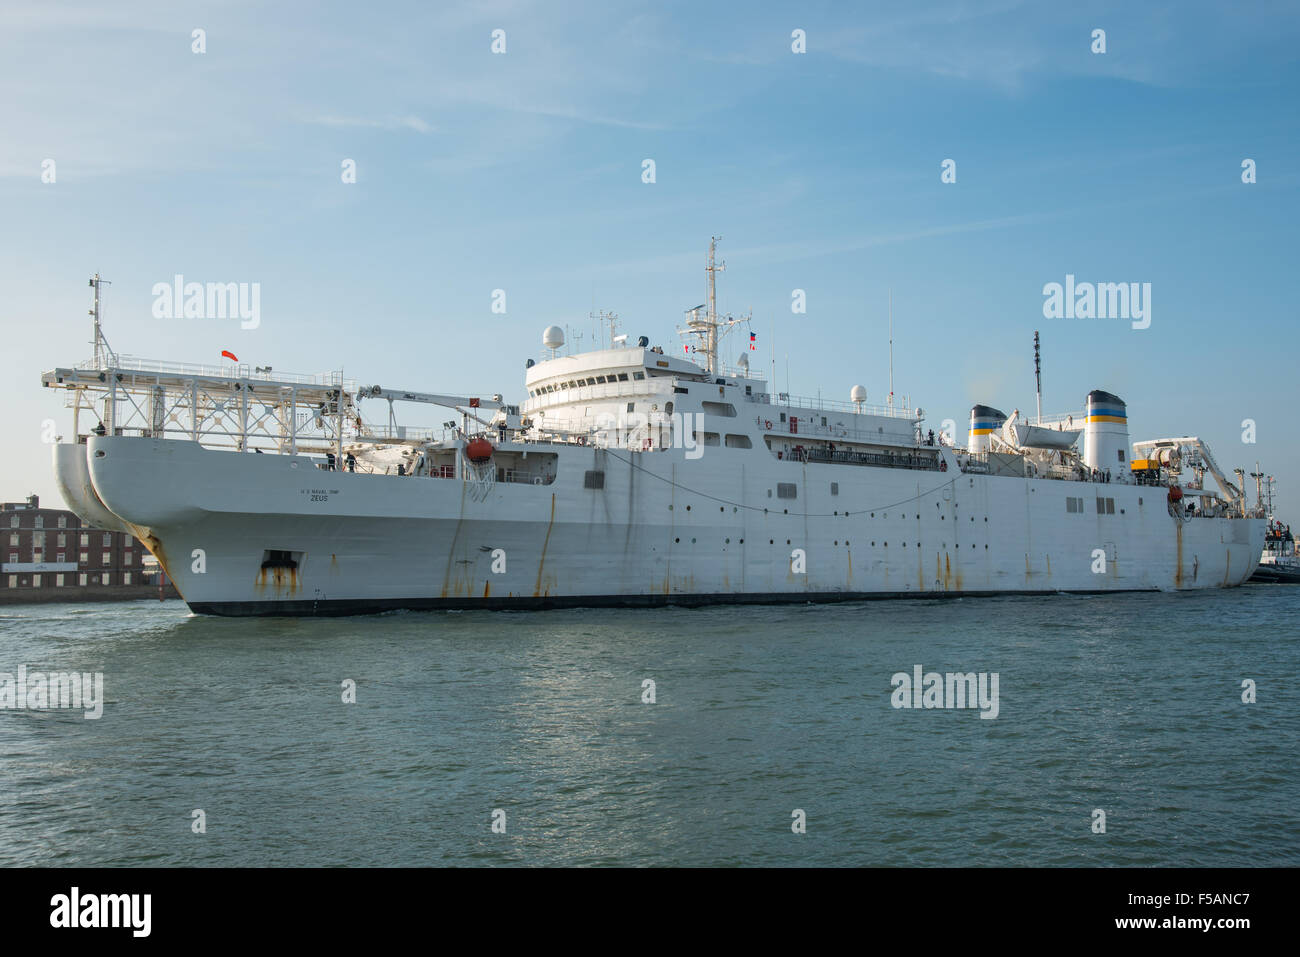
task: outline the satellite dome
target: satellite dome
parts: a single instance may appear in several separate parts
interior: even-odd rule
[[[542,341],[545,348],[553,350],[557,350],[563,346],[565,341],[563,329],[555,324],[546,328],[543,334]]]
[[[867,397],[867,391],[863,385],[856,385],[851,388],[850,398],[852,402],[860,404],[866,401]]]

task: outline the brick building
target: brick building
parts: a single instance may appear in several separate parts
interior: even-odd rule
[[[157,597],[162,572],[153,556],[130,534],[88,527],[71,511],[41,507],[37,496],[31,495],[25,503],[0,503],[0,601],[83,600],[110,600],[117,598]],[[166,585],[167,597],[177,597],[174,589]]]

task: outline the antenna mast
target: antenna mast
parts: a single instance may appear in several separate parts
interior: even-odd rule
[[[101,286],[112,285],[109,281],[103,280],[97,272],[89,281],[88,285],[94,289],[93,308],[87,312],[93,317],[93,338],[92,343],[94,363],[97,369],[107,368],[107,359],[117,360],[102,332],[101,317],[102,298],[101,293]]]
[[[718,354],[720,321],[717,314],[715,281],[717,272],[725,271],[725,262],[719,264],[716,260],[716,244],[722,237],[711,237],[710,249],[706,268],[708,291],[707,302],[687,311],[688,318],[686,330],[679,330],[679,335],[692,335],[697,337],[701,344],[696,347],[696,352],[704,356],[705,371],[712,373],[719,369]],[[728,318],[727,324],[729,326],[736,321]]]
[[[716,272],[725,271],[725,262],[718,264],[715,259],[716,245],[721,237],[711,237],[708,262],[706,268],[708,279],[708,311],[707,320],[708,326],[705,344],[706,371],[714,372],[717,364],[718,324],[716,305]]]
[[[889,390],[888,405],[892,409],[894,402],[893,363],[892,306],[892,286],[889,290]]]
[[[1041,425],[1042,415],[1041,396],[1042,394],[1041,387],[1040,342],[1039,333],[1036,329],[1034,333],[1034,360],[1036,383],[1037,411],[1037,419],[1036,424]]]

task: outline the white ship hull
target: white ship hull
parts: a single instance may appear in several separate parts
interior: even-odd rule
[[[647,452],[547,444],[545,452],[558,454],[556,477],[550,485],[496,483],[476,488],[472,480],[323,471],[305,456],[263,455],[206,449],[196,443],[148,438],[91,436],[85,448],[94,503],[122,521],[152,550],[193,611],[225,615],[342,614],[401,608],[544,608],[571,605],[630,605],[849,600],[867,598],[1199,589],[1236,586],[1253,574],[1265,541],[1264,520],[1199,517],[1180,521],[1169,514],[1164,488],[883,467],[776,461],[767,449],[710,448],[697,459],[676,448]],[[292,553],[295,567],[263,567],[270,552]],[[587,471],[603,471],[604,488],[584,488]],[[795,499],[778,498],[777,482],[797,484]],[[1114,512],[1098,514],[1097,497],[1113,499]],[[1086,509],[1067,512],[1067,497],[1082,497]],[[67,451],[56,457],[56,470],[69,468]],[[83,482],[65,482],[65,494],[76,495]]]

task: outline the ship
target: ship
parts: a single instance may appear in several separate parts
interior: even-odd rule
[[[1295,537],[1289,524],[1278,518],[1274,510],[1274,477],[1264,475],[1256,462],[1256,470],[1249,475],[1256,480],[1258,506],[1267,517],[1265,547],[1257,568],[1248,581],[1257,584],[1300,584],[1300,557],[1297,553]]]
[[[338,372],[297,376],[243,364],[187,365],[118,356],[102,334],[100,277],[93,278],[94,356],[42,374],[43,386],[63,390],[74,421],[70,437],[53,448],[56,482],[69,507],[91,525],[131,532],[151,550],[193,613],[228,616],[365,614],[400,609],[544,609],[581,606],[637,607],[1191,590],[1239,586],[1257,569],[1266,524],[1194,434],[1129,444],[1127,404],[1111,391],[1093,390],[1077,413],[1051,417],[1033,416],[974,405],[967,443],[927,427],[925,412],[893,397],[891,332],[890,390],[884,404],[869,404],[864,386],[851,387],[846,402],[781,393],[750,361],[752,331],[732,364],[720,359],[753,319],[717,312],[715,236],[706,259],[707,302],[685,312],[680,351],[618,333],[618,316],[602,314],[600,340],[585,352],[566,348],[563,328],[543,332],[543,354],[524,363],[524,395],[455,395],[360,384]],[[433,427],[398,424],[398,409],[443,410]]]

